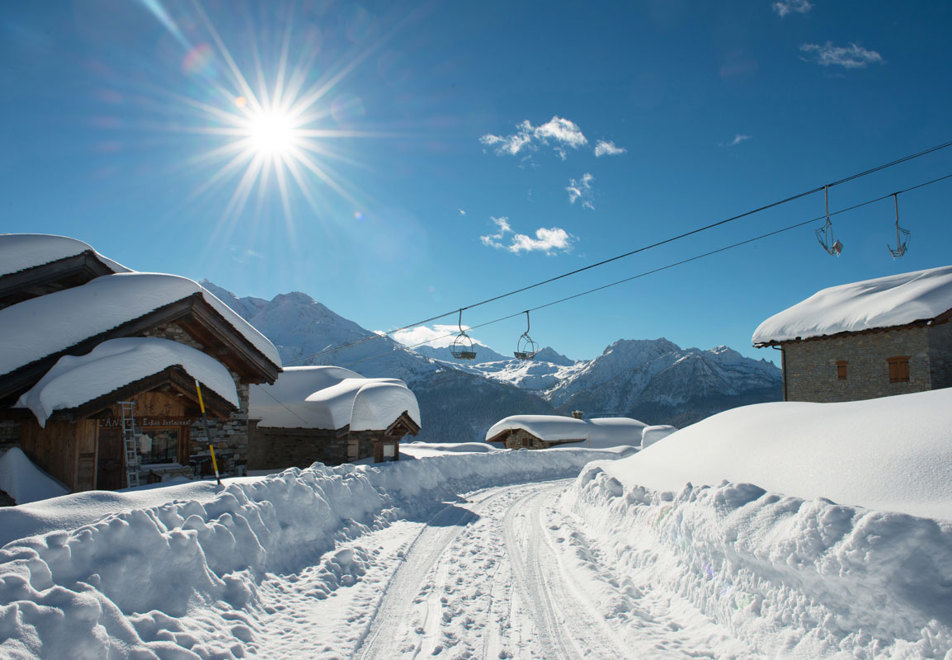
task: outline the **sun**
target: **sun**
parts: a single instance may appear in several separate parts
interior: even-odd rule
[[[300,133],[300,127],[296,126],[291,114],[286,110],[279,108],[250,112],[245,126],[246,134],[246,147],[255,156],[267,158],[279,158],[284,159],[292,155],[301,145],[303,139]]]

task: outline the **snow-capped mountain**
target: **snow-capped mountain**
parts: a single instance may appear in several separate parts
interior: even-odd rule
[[[487,428],[503,417],[514,414],[583,411],[590,416],[627,415],[649,423],[683,426],[730,407],[781,399],[781,372],[771,362],[751,360],[724,346],[708,350],[683,349],[666,339],[616,341],[592,361],[573,361],[550,348],[542,349],[532,361],[515,360],[480,344],[475,362],[454,360],[448,347],[408,349],[388,337],[379,336],[342,317],[304,293],[281,294],[269,301],[251,297],[241,298],[207,281],[202,284],[262,332],[277,346],[285,365],[334,364],[353,369],[368,377],[400,377],[413,389],[420,405],[424,425],[419,439],[438,441],[481,441]]]

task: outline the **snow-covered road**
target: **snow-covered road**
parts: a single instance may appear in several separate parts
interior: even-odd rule
[[[379,658],[440,656],[458,658],[604,658],[714,655],[714,646],[705,651],[703,638],[716,639],[723,650],[725,635],[687,603],[673,596],[647,595],[599,559],[599,549],[584,531],[584,523],[557,504],[572,479],[489,488],[462,495],[425,521],[400,521],[333,550],[315,565],[293,575],[274,575],[259,587],[260,618],[249,622],[249,649],[263,657],[340,657]],[[364,566],[358,578],[327,595],[311,586],[327,584],[327,571],[343,565],[345,574],[355,562]],[[635,601],[650,601],[639,609]]]

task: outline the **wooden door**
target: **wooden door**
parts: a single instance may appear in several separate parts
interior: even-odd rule
[[[100,427],[99,432],[99,445],[97,475],[97,488],[101,490],[117,490],[126,486],[125,481],[122,440],[120,429],[116,427]]]

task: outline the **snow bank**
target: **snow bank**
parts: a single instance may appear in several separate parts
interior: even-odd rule
[[[678,430],[676,427],[668,425],[652,425],[644,428],[642,435],[642,442],[641,447],[643,449],[656,443],[670,435]]]
[[[150,653],[165,657],[241,657],[254,650],[251,630],[241,624],[243,613],[256,605],[256,585],[266,572],[294,571],[309,565],[343,541],[404,516],[434,511],[459,492],[520,481],[550,479],[575,475],[584,464],[605,454],[591,450],[457,454],[382,465],[297,468],[270,477],[233,479],[210,499],[178,501],[116,513],[91,523],[16,540],[0,548],[0,655],[55,657],[144,657]],[[360,577],[372,559],[346,549],[337,552],[322,574],[314,597],[324,597]],[[26,534],[31,521],[37,531],[45,527],[43,508],[29,505],[0,511],[0,530],[7,530],[11,520]],[[233,623],[223,628],[185,620],[191,606],[202,602]],[[70,500],[91,493],[58,499],[64,505]],[[134,495],[114,494],[109,497],[120,500]],[[162,490],[156,489],[145,496],[154,499]]]
[[[617,612],[640,611],[643,591],[677,594],[747,644],[751,655],[767,657],[932,658],[952,656],[952,523],[840,505],[821,499],[810,500],[767,492],[755,485],[723,482],[716,486],[685,486],[675,494],[632,485],[626,488],[600,464],[587,467],[563,502],[585,521],[587,533],[598,542],[600,562],[613,564],[623,577],[611,608]],[[674,436],[629,461],[673,444]],[[775,472],[786,469],[779,463],[772,463]]]
[[[273,385],[253,385],[250,389],[250,417],[260,419],[259,427],[337,429],[349,426],[354,431],[387,429],[405,410],[416,423],[420,425],[419,407],[415,396],[401,380],[393,378],[365,378],[348,369],[332,366],[292,367],[284,370]]]
[[[18,505],[56,497],[67,494],[70,490],[34,465],[19,447],[13,447],[0,456],[0,489],[8,493]]]
[[[420,442],[400,442],[400,455],[416,458],[439,456],[449,453],[484,453],[508,451],[487,443],[473,442],[447,443]]]
[[[840,503],[952,520],[952,388],[863,401],[840,403],[766,403],[729,410],[681,430],[632,457],[605,467],[613,476],[626,486],[638,485],[662,491],[679,492],[687,483],[715,485],[726,479],[735,483],[753,483],[768,490],[802,498],[828,498]]]
[[[281,362],[276,348],[254,328],[209,292],[192,280],[174,275],[151,273],[122,273],[96,278],[83,285],[37,297],[0,310],[0,327],[4,328],[5,335],[17,340],[0,343],[0,374],[8,373],[32,362],[70,347],[88,338],[109,330],[171,303],[198,293],[231,325],[274,364],[280,366]]]
[[[919,320],[933,319],[952,308],[952,265],[831,287],[821,290],[809,298],[765,320],[754,333],[752,341],[755,346],[790,340],[904,325]]]
[[[235,382],[226,368],[210,356],[190,346],[165,339],[130,337],[110,340],[101,343],[85,356],[63,356],[33,388],[22,395],[15,406],[32,410],[42,427],[54,410],[74,408],[131,383],[155,374],[176,365],[237,408],[239,403]]]
[[[56,235],[34,234],[0,234],[0,276],[10,274],[88,252],[93,254],[114,272],[130,272],[127,268],[99,254],[89,245],[76,239]]]
[[[620,417],[616,418],[579,419],[554,415],[514,415],[500,420],[488,430],[485,437],[487,442],[506,431],[513,431],[522,429],[547,442],[560,442],[585,441],[586,445],[599,448],[622,445],[638,446],[641,442],[642,432],[646,424],[634,419]]]

